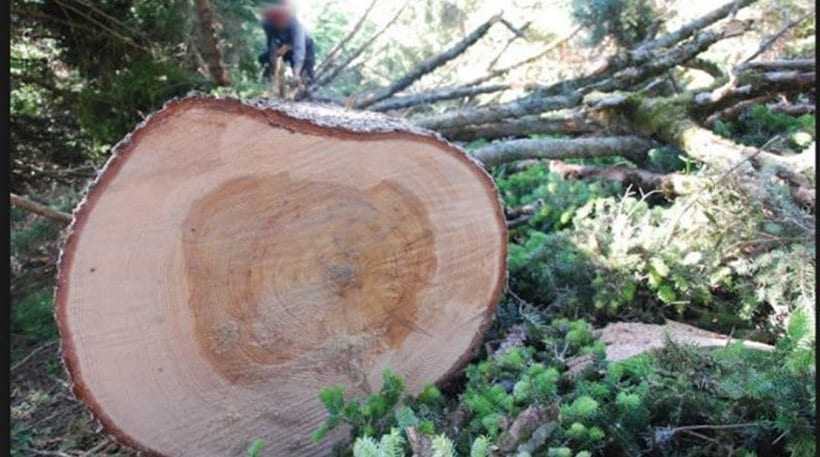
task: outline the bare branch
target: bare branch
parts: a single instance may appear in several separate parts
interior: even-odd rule
[[[513,86],[509,84],[493,84],[495,85],[477,86],[461,86],[437,89],[429,91],[411,95],[390,98],[374,104],[368,108],[373,111],[387,111],[411,107],[422,104],[427,104],[445,100],[449,100],[458,98],[502,91],[510,89]]]
[[[334,67],[330,66],[326,68],[329,73],[321,77],[317,78],[317,82],[313,86],[318,87],[327,85],[331,82],[356,59],[367,49],[381,37],[398,19],[412,0],[407,0],[399,9],[389,22],[380,30],[368,39],[347,58],[340,64]]]
[[[738,73],[750,70],[777,71],[789,70],[806,71],[813,71],[816,66],[816,61],[813,59],[795,59],[793,60],[780,60],[766,61],[748,62],[736,67],[735,72]]]
[[[814,114],[816,111],[816,105],[813,103],[797,103],[793,104],[785,102],[781,102],[768,107],[773,112],[778,112],[794,116],[798,116],[806,114]]]
[[[534,134],[568,134],[575,135],[592,133],[601,129],[602,127],[577,111],[564,112],[560,111],[538,115],[526,116],[488,124],[470,125],[447,129],[438,129],[439,133],[451,140],[468,142],[483,138],[489,140],[508,138],[523,137]]]
[[[366,108],[375,103],[388,98],[394,94],[408,87],[425,75],[433,71],[464,52],[486,34],[493,25],[498,22],[501,18],[500,14],[490,18],[489,20],[482,24],[460,41],[445,51],[422,62],[416,65],[402,77],[386,88],[379,89],[369,94],[362,95],[357,97],[358,101],[354,103],[355,107],[361,109]]]
[[[576,106],[581,100],[580,96],[572,94],[565,96],[543,97],[529,96],[513,101],[492,106],[449,111],[441,114],[422,117],[414,120],[417,125],[434,130],[447,129],[473,124],[486,124],[512,117],[517,117],[540,113],[545,111],[554,110]]]
[[[347,35],[338,42],[335,47],[331,49],[323,61],[319,65],[316,70],[316,74],[320,76],[324,73],[325,69],[332,65],[338,52],[344,48],[360,30],[371,12],[379,0],[373,0],[357,22]]]
[[[492,71],[481,77],[460,85],[444,89],[436,89],[417,94],[404,97],[397,97],[384,101],[386,109],[381,102],[368,107],[372,110],[383,111],[393,109],[398,109],[424,103],[428,103],[455,98],[467,97],[506,90],[515,86],[511,84],[503,84],[483,86],[476,88],[475,86],[504,75],[511,71],[540,59],[567,42],[580,31],[580,26],[567,36],[553,42],[538,54],[506,67]],[[392,104],[395,99],[397,104]]]
[[[718,111],[710,115],[704,120],[704,124],[710,128],[714,127],[718,120],[725,121],[734,120],[738,118],[744,111],[752,106],[766,102],[774,98],[778,95],[773,93],[771,94],[765,94],[761,96],[741,101],[732,106],[720,111]]]
[[[760,55],[772,46],[790,30],[815,14],[813,11],[795,20],[788,23],[778,32],[763,42],[756,51],[743,61],[743,63],[748,63]]]
[[[492,79],[506,74],[513,70],[532,63],[548,55],[557,48],[563,45],[577,35],[580,31],[582,27],[576,27],[572,32],[565,36],[552,42],[539,53],[503,68],[491,71],[486,75],[465,84],[466,85],[473,85],[480,84]]]
[[[702,71],[717,79],[726,77],[726,73],[721,69],[719,65],[714,62],[700,57],[696,57],[683,64],[685,67]]]
[[[473,157],[479,160],[487,167],[491,167],[510,162],[534,158],[543,159],[586,158],[613,156],[619,155],[639,160],[643,158],[650,149],[656,146],[654,142],[637,136],[620,136],[618,137],[593,137],[569,139],[556,139],[552,138],[536,139],[524,139],[493,143],[472,152]]]
[[[531,26],[532,22],[528,20],[520,29],[516,29],[518,33],[514,33],[514,35],[510,38],[508,40],[502,48],[488,65],[487,70],[492,70],[500,59],[513,43],[520,38],[522,39],[525,38],[524,32]],[[502,21],[506,24],[508,22]]]
[[[594,90],[601,91],[609,91],[621,89],[628,89],[652,77],[662,74],[675,67],[691,60],[714,44],[721,40],[741,35],[749,29],[751,22],[733,20],[719,30],[711,30],[698,33],[692,40],[674,48],[657,52],[649,52],[644,63],[637,66],[631,66],[617,72],[610,77],[588,85],[579,90],[584,94]]]
[[[632,54],[638,56],[652,50],[671,46],[690,37],[696,33],[737,11],[737,9],[749,6],[758,0],[736,0],[736,1],[728,3],[687,24],[672,32],[666,34],[641,46],[632,52]]]
[[[69,224],[72,220],[72,215],[58,211],[13,193],[10,193],[10,202],[12,206],[25,210],[62,224]]]
[[[728,83],[712,91],[695,94],[694,102],[698,110],[712,112],[735,104],[739,101],[757,96],[775,93],[795,93],[812,89],[815,85],[816,75],[815,71],[804,72],[793,70],[760,73],[750,72],[734,78]]]

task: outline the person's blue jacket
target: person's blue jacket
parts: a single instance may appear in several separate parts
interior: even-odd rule
[[[312,79],[315,60],[314,42],[296,18],[291,18],[287,27],[283,29],[278,28],[268,21],[262,20],[262,26],[266,35],[266,49],[259,59],[263,65],[269,65],[270,52],[286,44],[290,49],[282,58],[290,64],[295,73]]]

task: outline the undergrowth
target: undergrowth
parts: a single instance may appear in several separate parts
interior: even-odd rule
[[[586,457],[595,455],[746,456],[785,454],[803,457],[814,455],[815,395],[814,343],[808,319],[803,312],[794,313],[785,334],[771,352],[752,350],[737,344],[711,351],[668,342],[663,349],[615,363],[605,362],[603,345],[596,340],[592,326],[583,320],[558,319],[548,324],[535,324],[519,315],[519,321],[527,329],[522,343],[496,351],[466,368],[466,382],[455,399],[447,400],[434,386],[425,387],[417,397],[406,393],[399,377],[386,371],[382,391],[364,398],[346,398],[341,387],[323,389],[321,397],[330,414],[322,432],[345,423],[353,427],[353,444],[336,451],[341,455],[364,457],[411,455],[413,444],[426,443],[434,456],[489,456],[493,455]],[[530,414],[534,418],[524,434],[515,432],[512,424]],[[590,360],[585,370],[571,374],[567,368],[582,356]]]

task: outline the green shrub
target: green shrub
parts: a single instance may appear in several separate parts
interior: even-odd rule
[[[728,332],[733,328],[751,332],[763,331],[773,338],[785,316],[794,309],[808,307],[814,300],[814,276],[815,248],[810,242],[813,236],[802,227],[800,211],[793,208],[787,217],[774,214],[759,201],[754,200],[728,178],[718,186],[707,186],[694,195],[678,197],[669,207],[652,206],[645,200],[629,196],[622,198],[594,198],[576,210],[570,228],[546,233],[529,229],[509,249],[510,285],[524,299],[571,316],[583,315],[601,321],[613,318],[635,318],[652,321],[664,317],[693,319],[708,327]],[[757,255],[746,254],[750,246],[758,246]]]
[[[630,48],[647,38],[654,23],[660,17],[651,0],[574,0],[572,4],[574,21],[585,28],[590,32],[589,42],[593,45],[599,44],[607,36],[611,36],[621,47]]]
[[[806,114],[798,117],[771,111],[766,105],[755,105],[748,109],[735,121],[726,122],[722,121],[717,121],[714,129],[716,133],[746,145],[760,147],[764,145],[777,135],[782,135],[791,139],[787,144],[795,151],[801,151],[806,145],[794,141],[794,135],[800,133],[807,137],[810,141],[814,139],[816,130],[816,120],[814,115]]]
[[[496,182],[506,206],[511,208],[540,202],[540,208],[527,225],[527,229],[533,229],[545,232],[549,232],[570,226],[576,210],[594,198],[619,195],[624,191],[620,183],[601,181],[580,181],[564,180],[558,175],[549,171],[545,164],[537,164],[521,172],[499,177]]]
[[[56,326],[54,322],[53,293],[51,289],[40,289],[29,294],[23,297],[19,302],[15,303],[12,309],[11,326],[11,333],[31,337],[37,340],[46,340],[56,338],[57,334]]]
[[[662,455],[722,456],[732,453],[739,455],[791,455],[806,457],[814,454],[815,398],[814,336],[806,314],[793,312],[786,332],[772,352],[754,350],[735,344],[713,350],[669,343],[664,348],[615,363],[603,361],[603,347],[595,340],[590,323],[559,318],[549,324],[529,324],[523,344],[487,356],[466,368],[467,379],[461,394],[447,402],[442,415],[452,418],[457,410],[467,417],[458,428],[447,426],[448,436],[431,429],[425,431],[436,456],[486,456],[519,413],[535,404],[557,411],[546,434],[522,455],[583,457],[602,456],[652,455],[662,449]],[[384,432],[372,436],[358,426],[353,451],[354,456],[406,455],[406,439],[400,417],[407,413],[386,417]],[[576,356],[593,353],[591,369],[567,378],[567,362]],[[334,392],[328,413],[332,414],[351,402],[337,398]],[[544,387],[541,395],[532,395],[538,384]],[[419,400],[405,397],[405,407]],[[440,430],[446,425],[441,421],[436,427]]]

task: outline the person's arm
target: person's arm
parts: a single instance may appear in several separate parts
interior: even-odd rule
[[[293,66],[293,72],[297,79],[300,79],[306,53],[306,44],[307,38],[306,31],[298,21],[294,21],[293,38],[293,56],[292,60]]]
[[[273,32],[271,27],[269,23],[265,21],[262,21],[261,24],[266,36],[266,48],[269,53],[272,47],[273,36]]]

